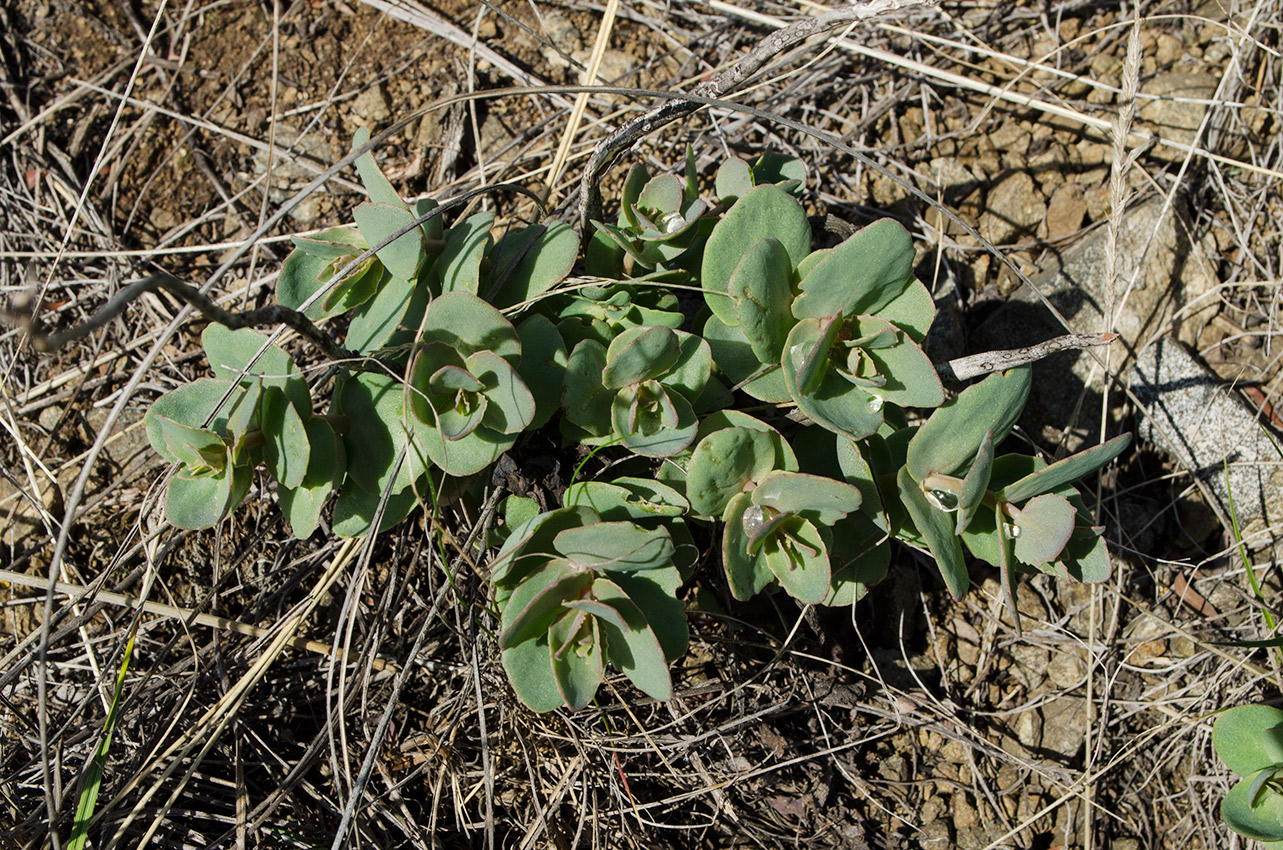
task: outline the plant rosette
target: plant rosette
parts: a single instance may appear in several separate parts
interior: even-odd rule
[[[698,197],[697,177],[692,153],[688,151],[687,172],[684,179],[668,173],[652,177],[643,165],[634,165],[625,182],[620,212],[616,226],[594,220],[597,231],[592,240],[597,244],[589,249],[589,273],[606,273],[622,271],[620,251],[635,265],[648,269],[662,268],[690,250],[701,234],[700,220],[708,210],[708,204]]]
[[[567,418],[593,436],[615,440],[638,455],[666,458],[689,447],[698,430],[698,422],[693,405],[711,376],[712,360],[708,344],[698,336],[665,327],[641,327],[628,329],[612,340],[608,349],[592,339],[579,343],[570,356],[566,373],[565,405]]]
[[[800,293],[790,306],[795,323],[784,342],[781,361],[784,383],[794,403],[820,426],[858,440],[876,432],[882,423],[887,402],[901,407],[934,408],[944,402],[943,387],[933,365],[920,346],[935,314],[934,301],[912,272],[914,253],[910,236],[899,223],[886,218],[860,230],[811,266],[799,284]]]
[[[254,468],[263,461],[277,482],[286,514],[297,534],[305,536],[313,530],[321,507],[343,475],[344,465],[332,423],[326,418],[314,416],[308,386],[289,354],[252,329],[231,330],[213,323],[202,333],[202,342],[216,378],[203,378],[165,394],[152,405],[146,418],[149,440],[160,455],[180,465],[166,495],[166,517],[177,527],[195,529],[210,527],[241,502],[248,492]]]
[[[410,379],[411,409],[418,420],[428,426],[423,447],[431,461],[452,476],[470,475],[485,469],[514,444],[517,437],[533,420],[536,408],[534,397],[514,366],[521,360],[522,344],[517,330],[495,308],[467,292],[453,292],[439,296],[430,303],[425,314]]]
[[[833,540],[830,527],[860,507],[861,492],[851,485],[817,475],[780,471],[765,473],[759,482],[746,481],[743,490],[728,498],[723,513],[722,559],[730,590],[736,599],[747,600],[776,581],[796,600],[806,604],[822,604],[848,595],[835,584],[829,552]],[[692,460],[691,479],[696,483],[692,490],[701,494],[720,489],[706,487],[705,461],[710,457],[697,451]],[[727,429],[702,442],[701,446],[728,442],[729,432],[758,435],[745,429]]]
[[[682,603],[675,597],[682,578],[673,563],[674,547],[666,528],[648,529],[629,521],[605,522],[593,509],[580,505],[539,514],[514,529],[495,560],[491,577],[500,614],[499,646],[503,665],[521,702],[540,713],[564,706],[575,709],[588,705],[604,678],[607,663],[624,673],[638,688],[655,699],[668,700],[673,692],[668,666],[685,652],[688,637]]]
[[[1005,596],[1017,628],[1020,620],[1014,605],[1014,578],[1017,570],[1039,570],[1094,583],[1108,579],[1111,567],[1101,533],[1070,484],[1112,462],[1129,444],[1127,434],[1049,465],[1023,454],[994,458],[994,446],[1007,436],[1023,408],[1029,391],[1031,369],[1024,367],[988,376],[939,408],[912,435],[897,480],[899,494],[913,525],[898,536],[915,545],[924,545],[934,557],[951,592],[959,599],[970,586],[962,551],[963,542],[974,555],[1001,569]]]
[[[1228,768],[1241,778],[1229,792],[1222,804],[1221,815],[1225,823],[1237,833],[1275,847],[1283,847],[1283,710],[1271,706],[1251,705],[1233,708],[1220,715],[1213,728],[1213,746]]]

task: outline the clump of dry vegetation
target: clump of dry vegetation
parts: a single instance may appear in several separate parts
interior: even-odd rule
[[[346,838],[390,846],[1208,847],[1237,846],[1216,812],[1234,779],[1211,752],[1211,712],[1280,695],[1278,656],[1222,643],[1266,637],[1281,585],[1272,530],[1279,505],[1267,470],[1252,505],[1219,503],[1208,481],[1146,438],[1087,495],[1116,552],[1113,579],[1091,588],[1036,579],[1018,587],[1019,637],[993,570],[975,567],[971,594],[951,601],[932,563],[899,549],[886,581],[851,610],[807,610],[783,600],[691,591],[691,652],[674,671],[675,699],[658,703],[613,677],[587,710],[535,715],[516,702],[500,665],[482,538],[490,514],[449,503],[369,539],[293,538],[267,486],[212,532],[179,532],[162,522],[163,466],[148,447],[141,417],[156,397],[205,373],[198,331],[180,302],[159,291],[99,332],[50,355],[32,352],[20,327],[0,329],[0,580],[0,827],[7,847],[65,846],[128,651],[90,837],[101,846],[314,846]],[[658,173],[682,163],[688,144],[701,165],[775,149],[805,161],[809,209],[859,223],[890,213],[916,235],[919,271],[947,317],[928,344],[938,360],[1020,339],[1044,290],[1071,331],[1118,331],[1126,350],[1041,383],[1021,436],[1050,458],[1145,423],[1125,391],[1135,357],[1162,335],[1177,337],[1257,412],[1257,429],[1276,430],[1280,188],[1278,6],[1212,3],[1133,7],[943,3],[854,27],[782,53],[736,100],[761,112],[706,108],[627,154]],[[311,0],[293,5],[233,2],[207,7],[19,2],[1,12],[0,296],[35,293],[49,325],[77,324],[128,282],[158,268],[205,286],[229,310],[268,305],[292,233],[340,223],[361,198],[354,173],[332,171],[356,129],[408,120],[376,153],[402,195],[444,198],[503,181],[544,191],[560,217],[574,218],[576,175],[601,136],[654,103],[640,94],[591,93],[576,116],[576,92],[556,89],[590,77],[622,87],[685,91],[734,61],[780,23],[820,7],[630,4],[607,16],[582,2],[476,5]],[[553,506],[579,463],[546,445],[493,476],[490,494],[521,493]],[[483,202],[509,223],[536,215],[529,199],[495,193]],[[828,133],[864,154],[856,160],[783,122]],[[305,368],[323,368],[313,349],[296,342],[290,351]],[[1245,434],[1221,435],[1230,467]],[[624,167],[603,179],[617,197]]]

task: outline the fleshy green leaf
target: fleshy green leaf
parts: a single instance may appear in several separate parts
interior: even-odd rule
[[[502,652],[501,661],[515,692],[523,704],[537,712],[544,713],[563,706],[564,700],[551,667],[551,656],[546,634],[538,639],[524,642]]]
[[[416,216],[402,204],[398,205],[383,203],[363,203],[353,211],[353,216],[363,236],[370,246],[377,247],[376,255],[392,277],[404,280],[414,280],[421,264],[426,256],[423,230],[415,224]],[[384,242],[406,227],[411,228],[385,245]]]
[[[1076,513],[1066,498],[1052,494],[1044,494],[1031,500],[1022,508],[1008,507],[1012,514],[1012,527],[1009,531],[1014,539],[1016,557],[1023,563],[1036,566],[1050,562],[1059,558],[1074,528]]]
[[[454,349],[464,358],[478,351],[490,351],[514,364],[520,361],[522,351],[520,338],[512,324],[494,307],[474,295],[464,292],[451,292],[439,296],[430,303],[424,317],[421,339],[423,343],[440,342]]]
[[[585,707],[593,698],[604,677],[604,653],[596,618],[577,611],[567,611],[547,632],[553,674],[566,705],[573,710]]]
[[[660,643],[666,659],[671,663],[676,662],[688,649],[689,632],[683,603],[677,598],[677,592],[682,583],[682,575],[676,567],[662,567],[657,569],[629,573],[611,572],[609,579],[599,577],[594,583],[594,596],[599,594],[598,582],[612,582],[624,591],[643,613]]]
[[[1278,728],[1283,722],[1283,709],[1262,705],[1248,705],[1233,708],[1221,714],[1214,723],[1212,741],[1214,747],[1228,768],[1240,777],[1249,777],[1261,769],[1283,763],[1283,730]]]
[[[409,209],[374,160],[372,151],[367,151],[356,158],[355,165],[368,194],[373,202],[398,206]],[[371,135],[367,127],[361,127],[354,133],[352,150],[356,151],[368,144]]]
[[[418,496],[410,489],[393,494],[388,498],[382,514],[378,514],[381,494],[369,492],[356,484],[349,483],[341,489],[335,502],[332,529],[338,536],[348,538],[366,536],[372,533],[383,533],[403,521],[418,503]],[[376,515],[380,518],[376,529],[374,522]]]
[[[617,609],[628,626],[622,630],[606,619],[598,619],[599,628],[606,640],[608,658],[613,666],[625,673],[638,688],[656,700],[669,700],[673,694],[667,660],[656,636],[643,613],[616,584],[599,578],[592,587],[597,600]]]
[[[606,347],[593,340],[584,340],[575,347],[568,360],[565,376],[564,406],[567,419],[595,436],[604,436],[612,430],[611,409],[615,394],[604,387],[602,377],[606,362]]]
[[[522,356],[518,371],[535,401],[535,413],[528,427],[532,429],[540,428],[550,420],[560,407],[568,361],[568,353],[561,336],[550,320],[539,314],[532,314],[521,321],[516,327],[522,346]]]
[[[735,303],[738,321],[755,355],[763,363],[779,362],[789,332],[794,322],[790,309],[793,298],[790,282],[793,264],[783,245],[773,237],[767,237],[756,244],[744,255],[736,267],[728,284],[728,292]]]
[[[827,547],[815,526],[800,516],[789,517],[765,542],[757,558],[763,560],[788,593],[799,601],[808,604],[820,604],[826,599],[830,591],[831,573]]]
[[[200,529],[212,527],[228,512],[232,511],[247,495],[252,478],[252,471],[246,467],[228,467],[222,474],[213,477],[191,478],[177,475],[170,479],[166,497],[165,512],[167,520],[176,527],[187,529]]]
[[[679,345],[678,357],[668,372],[659,377],[659,381],[667,388],[677,390],[693,403],[703,391],[710,377],[712,369],[711,351],[706,341],[698,336],[679,330],[675,330]]]
[[[499,589],[511,588],[545,560],[556,554],[553,544],[556,536],[564,530],[597,523],[601,518],[590,508],[582,506],[568,506],[564,508],[541,513],[511,530],[508,538],[491,564],[491,581]]]
[[[362,354],[371,353],[386,345],[403,321],[419,290],[412,281],[394,276],[386,281],[373,298],[364,302],[352,316],[345,342],[347,348]]]
[[[775,450],[767,433],[740,427],[724,429],[708,435],[695,447],[688,469],[686,494],[695,513],[706,516],[719,516],[733,497],[743,491],[748,483],[758,481],[775,468]]]
[[[1003,488],[999,494],[1004,500],[1019,503],[1044,493],[1048,493],[1091,474],[1111,462],[1129,446],[1131,439],[1131,434],[1123,434],[1099,445],[1062,459]]]
[[[849,484],[821,476],[800,473],[779,471],[764,477],[752,494],[753,504],[780,511],[812,514],[821,524],[830,525],[859,508],[861,501],[860,490]]]
[[[716,174],[714,184],[714,190],[718,199],[723,202],[733,201],[747,194],[753,187],[753,179],[748,163],[735,157],[730,157],[722,162]]]
[[[579,253],[579,238],[571,226],[558,222],[551,222],[510,232],[497,242],[491,255],[497,288],[489,300],[498,307],[505,308],[529,301],[553,288],[569,274]]]
[[[592,575],[561,559],[553,559],[534,571],[514,589],[503,608],[499,643],[500,649],[507,649],[546,633],[556,618],[562,615],[564,601],[577,598],[592,582]]]
[[[303,312],[311,319],[318,320],[339,314],[353,308],[372,296],[384,274],[383,266],[372,256],[353,269],[345,279],[334,284],[333,277],[369,247],[355,226],[349,225],[330,229],[305,237],[293,236],[295,247],[283,264],[277,283],[276,298],[282,306],[298,310],[319,292],[325,291]]]
[[[227,420],[240,393],[235,391],[232,382],[219,379],[200,378],[164,394],[154,401],[148,411],[147,426],[149,441],[158,452],[166,454],[166,442],[158,424],[152,422],[154,417],[163,417],[193,428],[205,428],[208,421],[208,429],[223,437],[227,435]],[[222,399],[230,393],[229,400],[225,403]]]
[[[445,247],[434,263],[432,272],[441,293],[458,291],[478,294],[481,274],[480,267],[487,249],[492,243],[490,233],[495,217],[494,212],[479,212],[454,225],[447,234]]]
[[[716,365],[732,384],[743,384],[743,391],[754,398],[771,403],[788,402],[791,398],[782,371],[777,364],[764,365],[753,352],[750,344],[742,329],[722,322],[716,315],[711,315],[705,324],[702,334],[709,346]]]
[[[196,475],[217,473],[224,469],[227,463],[228,446],[224,439],[212,431],[187,425],[149,411],[147,422],[149,433],[159,434],[159,441],[153,443],[153,447],[167,460],[182,464],[190,474]]]
[[[722,544],[722,556],[730,590],[736,599],[747,601],[771,583],[775,577],[763,560],[749,554],[749,539],[761,521],[761,509],[752,504],[749,493],[741,493],[730,500],[724,513],[724,524]]]
[[[216,377],[227,380],[236,380],[244,374],[261,377],[264,387],[280,387],[302,417],[308,415],[313,411],[307,383],[293,360],[283,349],[269,343],[267,336],[248,328],[233,331],[218,323],[210,323],[202,333],[202,344]]]
[[[624,477],[610,482],[598,481],[578,482],[568,487],[562,499],[565,505],[584,505],[592,508],[606,521],[633,521],[647,519],[680,517],[690,508],[687,501],[677,490],[652,480]]]
[[[660,568],[672,564],[673,546],[669,533],[664,529],[646,529],[632,522],[601,522],[594,525],[567,529],[555,536],[554,547],[574,565],[587,570],[615,572],[630,572]]]
[[[621,196],[620,225],[635,230],[640,229],[640,223],[636,216],[635,209],[636,203],[643,189],[650,180],[649,172],[643,164],[637,163],[629,170]]]
[[[1253,806],[1252,779],[1246,778],[1239,782],[1230,790],[1222,804],[1221,815],[1226,824],[1236,832],[1259,841],[1283,841],[1283,795],[1268,790]]]
[[[956,521],[956,532],[960,535],[965,531],[987,491],[991,477],[994,454],[993,442],[991,433],[986,432],[983,442],[962,483]]]
[[[289,489],[301,486],[309,467],[310,449],[308,433],[303,420],[278,387],[268,387],[263,394],[260,410],[261,426],[266,441],[264,445],[264,458],[269,471],[278,482]]]
[[[918,531],[921,535],[935,560],[947,587],[956,600],[963,597],[969,586],[969,577],[963,557],[961,545],[955,531],[954,522],[951,514],[939,509],[927,499],[918,482],[912,478],[907,467],[900,469],[897,481],[901,499]]]
[[[605,368],[601,377],[602,384],[608,389],[617,390],[626,386],[655,378],[667,372],[676,361],[679,353],[679,344],[675,332],[665,327],[631,328],[613,340],[607,351]]]
[[[892,219],[882,219],[860,230],[838,246],[800,282],[801,293],[793,304],[793,313],[797,319],[815,319],[840,314],[848,317],[858,314],[876,315],[880,309],[900,296],[913,280],[912,267],[914,255],[912,239],[902,225]]]
[[[734,301],[727,293],[730,280],[741,258],[761,240],[770,237],[779,241],[789,258],[791,268],[796,266],[811,250],[811,228],[801,204],[776,186],[758,186],[739,198],[712,230],[705,247],[701,273],[701,280],[709,307],[723,323],[733,326],[738,323]]]
[[[967,388],[954,399],[937,409],[918,430],[908,446],[907,468],[911,476],[920,481],[932,473],[952,474],[973,459],[988,433],[995,445],[1005,438],[1023,410],[1030,386],[1031,370],[1026,366],[990,375],[982,381]]]
[[[482,385],[482,393],[488,402],[483,421],[485,427],[503,435],[516,435],[530,426],[536,411],[535,399],[523,380],[509,362],[491,352],[481,351],[473,354],[467,358],[467,369]]]
[[[378,494],[390,485],[394,494],[402,492],[429,467],[425,451],[426,437],[436,434],[435,428],[417,419],[405,406],[406,389],[399,379],[378,373],[362,372],[343,381],[336,394],[337,408],[350,419],[350,429],[343,436],[350,478],[369,493]],[[404,460],[398,467],[397,460],[404,449]]]

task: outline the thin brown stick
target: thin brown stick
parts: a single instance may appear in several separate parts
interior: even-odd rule
[[[223,324],[233,330],[277,323],[285,325],[318,346],[332,359],[338,361],[360,359],[360,355],[338,345],[301,312],[277,305],[236,313],[225,310],[198,289],[164,272],[157,272],[122,289],[102,306],[91,318],[80,324],[61,332],[47,332],[38,316],[28,315],[29,305],[18,304],[4,310],[4,315],[28,333],[32,347],[41,352],[55,351],[101,328],[118,316],[135,300],[144,294],[163,289],[189,304],[206,319]]]

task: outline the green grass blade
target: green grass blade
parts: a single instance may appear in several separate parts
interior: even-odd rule
[[[89,826],[94,813],[105,764],[112,739],[128,667],[135,641],[138,624],[135,620],[124,652],[114,689],[113,696],[99,744],[88,764],[81,791],[68,850],[83,850],[87,842]]]

